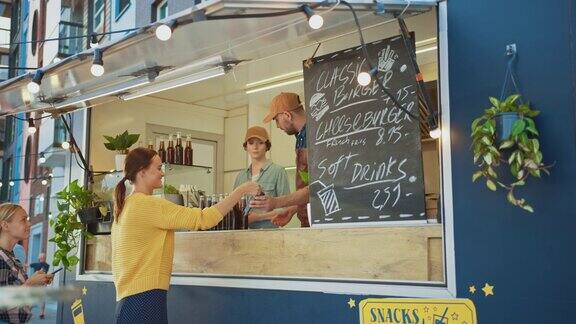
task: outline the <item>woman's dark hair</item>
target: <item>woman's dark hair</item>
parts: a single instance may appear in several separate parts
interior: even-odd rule
[[[151,149],[139,147],[129,152],[125,160],[124,172],[124,176],[115,188],[115,220],[117,221],[124,206],[126,193],[126,188],[125,181],[128,180],[133,183],[136,179],[137,172],[147,168],[151,165],[152,160],[157,154],[157,152]]]
[[[270,141],[268,140],[265,141],[266,146],[266,150],[268,151],[270,150],[272,145]],[[243,143],[243,147],[246,151],[247,147],[247,142],[249,141],[247,141]]]

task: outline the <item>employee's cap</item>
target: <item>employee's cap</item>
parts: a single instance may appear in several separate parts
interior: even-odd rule
[[[249,139],[253,138],[257,138],[263,141],[269,141],[269,137],[267,132],[265,128],[258,126],[254,126],[249,128],[248,127],[245,138],[245,144]]]
[[[296,93],[287,93],[283,92],[273,98],[270,105],[268,115],[264,118],[264,123],[267,123],[274,119],[279,113],[286,111],[290,111],[295,110],[302,107],[299,97]]]

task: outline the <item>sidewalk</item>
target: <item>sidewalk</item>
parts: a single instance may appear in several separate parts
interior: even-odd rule
[[[56,320],[57,312],[57,303],[55,302],[49,302],[51,303],[46,303],[45,312],[45,316],[44,320],[39,318],[40,310],[40,306],[38,305],[34,305],[32,309],[33,314],[32,319],[27,323],[34,324],[54,324],[58,321]]]

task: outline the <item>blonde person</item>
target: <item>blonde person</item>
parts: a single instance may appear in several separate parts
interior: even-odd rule
[[[0,204],[0,286],[41,286],[51,283],[53,276],[52,274],[47,274],[41,269],[28,278],[19,259],[14,256],[13,249],[17,242],[21,240],[28,240],[30,233],[30,224],[28,220],[28,216],[24,209],[18,205],[8,203]],[[0,308],[0,323],[4,322],[9,323],[25,323],[29,321],[32,315],[30,305],[10,308]]]
[[[174,252],[174,229],[187,229],[191,230],[208,229],[218,224],[225,214],[231,210],[244,194],[255,194],[260,190],[257,183],[247,182],[232,192],[230,196],[212,207],[203,209],[183,207],[152,195],[153,190],[162,186],[163,173],[161,159],[155,151],[147,148],[136,148],[129,153],[125,160],[124,177],[115,189],[115,220],[112,226],[112,270],[118,304],[116,310],[116,323],[167,323],[167,309],[166,298],[171,276]],[[134,188],[133,193],[126,197],[126,180],[130,181]]]
[[[254,181],[258,183],[266,196],[273,197],[286,195],[290,193],[287,174],[284,168],[272,162],[266,158],[266,154],[270,149],[272,145],[267,132],[265,128],[258,126],[253,126],[248,129],[246,133],[243,145],[251,160],[250,166],[246,169],[240,171],[235,180],[234,188],[238,187],[242,184],[248,181]],[[255,229],[260,228],[276,228],[277,226],[270,221],[278,215],[276,214],[290,211],[279,210],[263,213],[251,212],[248,217],[249,228]]]

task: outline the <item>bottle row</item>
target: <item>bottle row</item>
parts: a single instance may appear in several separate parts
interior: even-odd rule
[[[168,138],[168,145],[165,144],[165,139],[160,139],[159,147],[156,149],[154,146],[154,140],[149,140],[148,144],[148,148],[156,150],[161,158],[163,163],[192,166],[193,164],[193,153],[191,137],[190,135],[187,136],[185,148],[182,143],[182,137],[180,131],[176,135],[176,144],[174,144],[174,137],[171,133]]]

